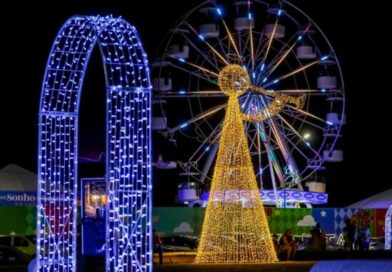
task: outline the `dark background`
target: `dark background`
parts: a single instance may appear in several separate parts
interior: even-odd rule
[[[330,206],[346,205],[391,187],[389,174],[391,145],[389,141],[390,109],[388,80],[390,71],[391,59],[390,55],[391,47],[387,40],[392,33],[386,7],[382,0],[366,1],[318,0],[297,0],[292,2],[305,11],[323,30],[333,45],[342,65],[346,86],[346,106],[347,122],[343,137],[344,162],[330,167],[327,173],[328,184],[327,189],[330,195]],[[178,18],[201,1],[189,0],[141,1],[50,1],[46,4],[36,1],[26,4],[16,1],[6,3],[2,1],[1,32],[2,53],[1,58],[1,96],[0,103],[1,117],[0,167],[10,163],[16,163],[36,173],[37,145],[37,130],[38,110],[42,80],[48,55],[53,41],[59,29],[69,16],[76,14],[107,14],[120,15],[137,27],[150,60],[156,59],[158,45],[169,28],[173,27]],[[90,63],[82,99],[81,116],[81,153],[93,149],[104,151],[104,80],[101,62],[96,51]],[[174,199],[175,182],[171,180],[154,180],[154,186],[160,190],[154,194],[155,205],[170,205]]]

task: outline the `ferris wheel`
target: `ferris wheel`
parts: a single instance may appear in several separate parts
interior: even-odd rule
[[[324,183],[318,178],[328,163],[343,161],[343,152],[338,145],[342,127],[345,123],[345,100],[343,76],[335,51],[322,31],[313,20],[300,9],[287,1],[271,1],[253,0],[249,1],[206,1],[184,15],[166,37],[161,58],[153,64],[153,83],[154,93],[152,127],[161,136],[181,150],[181,168],[192,177],[196,184],[210,184],[228,97],[218,86],[218,79],[225,67],[235,65],[248,81],[245,92],[238,97],[243,116],[247,138],[256,176],[264,202],[278,205],[283,202],[293,203],[319,204],[328,202]],[[244,82],[238,82],[242,89]]]

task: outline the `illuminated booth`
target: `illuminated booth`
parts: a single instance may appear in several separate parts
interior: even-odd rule
[[[82,178],[81,183],[82,209],[81,207],[82,233],[82,255],[105,255],[105,246],[106,240],[105,236],[106,232],[106,209],[107,205],[106,182],[104,178]]]

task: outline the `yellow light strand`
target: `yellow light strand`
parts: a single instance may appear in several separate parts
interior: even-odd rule
[[[282,109],[285,105],[289,104],[293,104],[296,109],[302,109],[305,103],[306,95],[298,96],[294,96],[284,95],[277,92],[271,92],[267,91],[260,87],[252,86],[252,89],[257,92],[261,93],[274,98],[274,100],[268,104],[265,108],[259,111],[248,114],[242,114],[243,120],[253,122],[259,121],[263,121],[277,115]]]
[[[203,38],[202,41],[203,39],[203,41],[215,54],[217,56],[227,65],[229,65],[229,63],[215,48]],[[202,37],[191,25],[187,24],[190,29],[197,35],[200,37]]]
[[[210,74],[216,77],[220,76],[216,73],[205,68],[195,64],[189,62],[184,60],[182,60],[182,62],[187,64],[198,69],[202,71]]]
[[[218,81],[222,91],[229,96],[228,104],[220,141],[218,154],[213,176],[212,184],[203,225],[200,243],[195,261],[197,263],[258,263],[278,261],[276,255],[256,180],[249,151],[238,100],[238,96],[249,86],[249,77],[244,76],[244,70],[240,70],[238,65],[231,65],[226,67],[221,71]]]
[[[228,28],[224,20],[222,18],[222,22],[225,28],[227,34],[232,45],[235,50],[239,60],[241,60],[241,57],[235,42],[233,36],[232,37],[231,33]]]

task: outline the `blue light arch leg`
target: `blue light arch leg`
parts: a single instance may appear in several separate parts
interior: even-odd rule
[[[151,88],[147,57],[135,28],[123,19],[110,17],[76,16],[71,18],[63,25],[56,38],[50,53],[43,81],[39,117],[38,183],[37,244],[38,271],[76,272],[77,214],[77,202],[78,180],[77,175],[78,153],[78,118],[81,91],[89,59],[94,46],[98,45],[102,56],[105,72],[107,95],[107,117],[106,176],[108,188],[107,223],[106,271],[152,271],[151,202],[151,130],[150,126]]]

